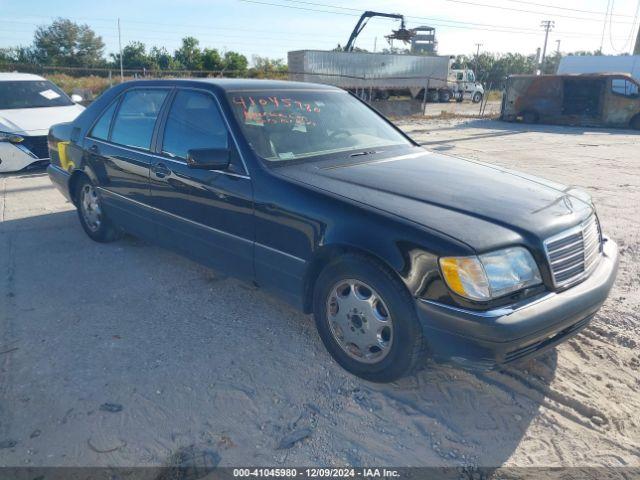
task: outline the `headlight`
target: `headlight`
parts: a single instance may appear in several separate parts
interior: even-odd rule
[[[465,257],[440,257],[440,266],[446,282],[450,289],[459,295],[472,300],[484,301],[499,297],[518,290],[541,283],[541,278],[537,265],[528,250],[522,247],[513,247],[477,256]]]
[[[10,133],[2,132],[0,132],[0,142],[21,143],[24,139],[22,136]]]

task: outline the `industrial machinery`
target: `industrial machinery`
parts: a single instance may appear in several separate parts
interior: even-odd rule
[[[362,31],[371,17],[382,17],[398,19],[401,22],[399,30],[393,30],[391,34],[384,37],[389,41],[394,40],[400,40],[408,44],[417,32],[406,29],[405,24],[404,16],[400,14],[376,12],[374,11],[365,11],[360,17],[349,38],[344,48],[345,53],[353,51],[355,40]]]

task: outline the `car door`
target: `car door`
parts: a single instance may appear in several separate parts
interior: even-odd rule
[[[158,212],[157,240],[163,245],[183,253],[218,270],[230,273],[237,277],[253,278],[253,242],[254,234],[252,184],[231,133],[220,109],[217,98],[208,91],[192,89],[177,89],[173,94],[160,126],[156,146],[156,155],[150,169],[150,188],[151,204]],[[188,150],[205,148],[229,149],[231,160],[229,167],[222,171],[191,168],[186,164]]]
[[[85,150],[87,154],[87,162],[97,179],[98,187],[107,214],[113,218],[116,223],[131,233],[145,237],[154,236],[154,226],[150,210],[144,206],[149,203],[149,171],[153,158],[151,147],[154,137],[155,125],[162,107],[170,92],[171,88],[134,88],[127,91],[106,108],[95,124],[85,142]]]

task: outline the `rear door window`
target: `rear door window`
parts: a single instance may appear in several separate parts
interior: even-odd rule
[[[126,93],[121,103],[115,118],[110,140],[114,143],[149,150],[156,121],[163,103],[169,91],[168,89],[135,89]]]

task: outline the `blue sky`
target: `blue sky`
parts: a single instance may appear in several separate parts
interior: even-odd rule
[[[481,49],[494,52],[516,51],[527,54],[542,46],[543,36],[539,21],[553,18],[556,26],[549,39],[549,50],[555,49],[560,39],[560,50],[597,49],[602,42],[605,53],[621,53],[630,49],[637,29],[636,15],[640,0],[614,0],[613,16],[604,23],[608,0],[400,0],[393,1],[373,0],[341,2],[337,0],[251,0],[257,3],[239,0],[118,0],[95,2],[72,0],[63,1],[41,0],[0,0],[0,47],[31,44],[34,29],[58,16],[89,24],[105,40],[107,53],[117,51],[118,43],[116,20],[121,19],[123,45],[136,39],[150,45],[164,46],[171,52],[179,45],[182,37],[189,35],[199,38],[202,46],[239,51],[250,58],[254,54],[285,59],[287,50],[306,49],[329,49],[346,42],[360,12],[366,9],[406,14],[409,27],[427,24],[436,26],[440,54],[474,53],[476,43],[482,43]],[[388,45],[383,36],[398,25],[392,19],[372,19],[359,38],[357,45],[372,50],[375,44],[378,50]],[[280,7],[264,3],[286,5]]]

